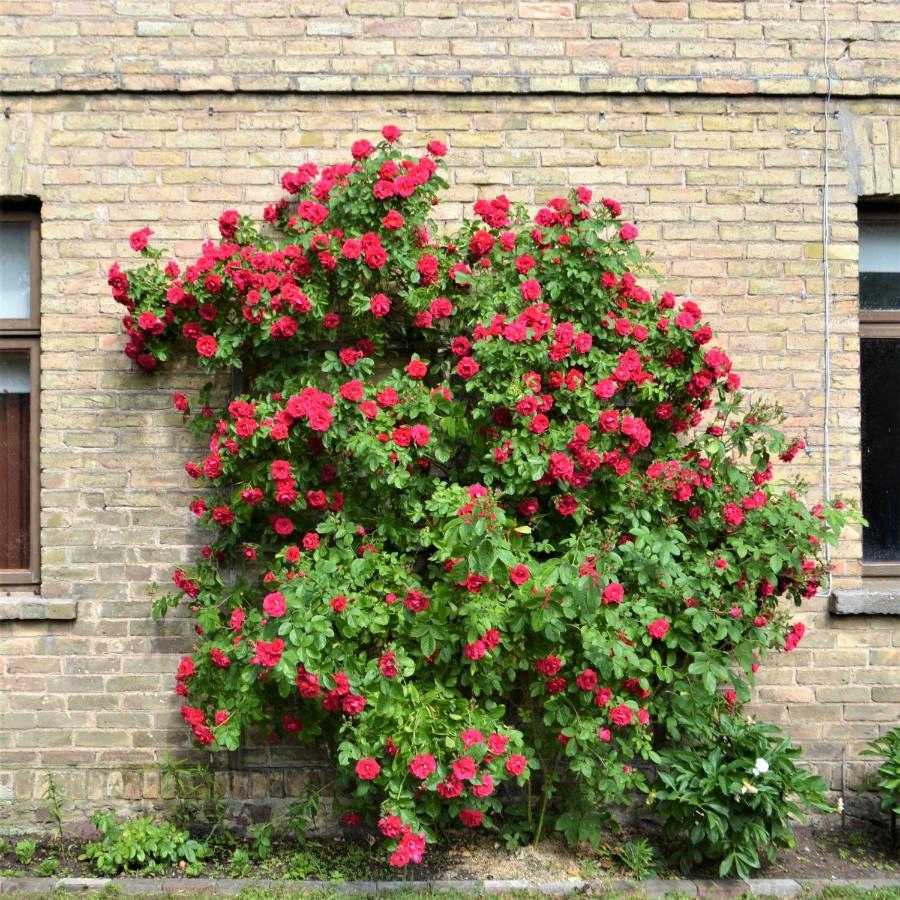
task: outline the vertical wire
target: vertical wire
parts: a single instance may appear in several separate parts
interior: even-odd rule
[[[822,0],[822,9],[824,28],[823,62],[827,87],[824,118],[824,159],[822,205],[823,287],[824,374],[823,453],[823,500],[826,506],[831,501],[830,440],[831,388],[832,375],[831,366],[831,296],[829,251],[830,247],[829,196],[830,180],[829,149],[833,78],[829,58],[830,28],[828,14],[828,0]],[[831,544],[825,543],[825,558],[827,569],[827,590],[817,592],[816,596],[830,597],[833,587],[833,577],[830,570],[831,560]]]

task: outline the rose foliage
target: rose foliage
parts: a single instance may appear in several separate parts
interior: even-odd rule
[[[148,372],[177,352],[193,354],[205,372],[240,372],[244,390],[221,409],[176,392],[175,402],[206,450],[185,465],[199,492],[190,509],[212,536],[196,564],[173,575],[180,593],[157,601],[158,615],[184,597],[197,623],[197,644],[177,670],[183,717],[200,746],[234,749],[248,730],[314,744],[332,755],[347,821],[378,825],[395,866],[420,860],[425,845],[449,824],[500,829],[511,841],[538,838],[551,819],[574,840],[593,836],[607,810],[645,786],[640,762],[657,759],[653,746],[710,730],[720,711],[748,697],[752,675],[769,653],[793,650],[803,633],[782,608],[815,594],[825,571],[823,552],[850,513],[840,505],[808,509],[796,484],[773,484],[773,461],[792,459],[803,445],[777,432],[778,412],[759,403],[744,409],[737,376],[695,303],[644,289],[635,276],[646,263],[614,199],[595,203],[583,187],[532,215],[502,196],[477,201],[473,217],[448,239],[433,224],[447,148],[435,140],[423,156],[403,154],[390,125],[379,144],[355,142],[350,162],[319,169],[309,162],[281,178],[286,197],[266,209],[262,226],[230,210],[219,218],[219,234],[184,271],[149,244],[149,228],[131,236],[146,265],[108,276],[114,297],[126,307],[127,355]]]

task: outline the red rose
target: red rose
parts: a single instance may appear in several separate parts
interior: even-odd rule
[[[387,230],[397,230],[403,226],[405,220],[401,213],[395,210],[391,210],[382,218],[382,223]]]
[[[271,617],[276,618],[285,614],[286,610],[286,604],[284,596],[279,592],[273,592],[266,595],[263,601],[263,610]]]
[[[251,660],[252,664],[259,665],[267,668],[271,668],[277,665],[281,658],[285,645],[284,641],[280,638],[277,638],[271,642],[267,642],[260,640],[256,642],[254,655]]]
[[[519,564],[510,571],[510,581],[516,585],[522,585],[530,579],[531,575],[530,570],[523,564]]]
[[[527,768],[527,760],[524,756],[513,754],[506,760],[505,767],[506,771],[511,775],[518,776],[525,772]]]
[[[656,620],[647,625],[647,631],[651,637],[657,639],[663,639],[669,631],[670,623],[664,617]]]
[[[154,233],[149,227],[145,227],[132,233],[129,238],[130,245],[133,250],[139,252],[144,250],[148,244],[148,237]]]
[[[483,823],[484,814],[482,811],[465,808],[459,812],[459,818],[462,824],[466,827],[478,827]]]
[[[425,254],[418,260],[417,269],[421,277],[421,285],[426,286],[432,284],[437,280],[438,272],[438,262],[437,258],[429,254]]]
[[[476,764],[473,758],[469,756],[466,756],[452,763],[451,767],[454,777],[460,781],[472,780],[476,776],[477,770]]]
[[[196,349],[199,355],[207,358],[211,358],[216,354],[218,347],[216,339],[211,336],[206,335],[200,337],[196,342]]]
[[[612,709],[609,714],[611,722],[617,726],[622,727],[626,726],[632,723],[634,716],[633,710],[622,703]]]
[[[397,141],[401,135],[401,131],[395,125],[386,125],[381,129],[381,134],[388,143],[393,143]]]
[[[438,140],[433,140],[427,144],[427,149],[430,154],[435,157],[443,157],[447,152],[447,146]]]
[[[619,582],[612,582],[603,589],[602,598],[602,602],[607,605],[617,605],[621,603],[624,597],[624,588]]]
[[[224,239],[231,239],[235,235],[239,221],[239,215],[237,211],[233,210],[227,210],[220,215],[218,222],[220,233]]]
[[[456,368],[456,371],[459,376],[467,380],[473,377],[479,370],[479,364],[471,357],[465,355],[459,362]]]
[[[391,302],[389,298],[381,292],[373,296],[370,301],[370,310],[376,318],[381,318],[387,315],[391,309]]]
[[[411,379],[418,380],[424,378],[427,373],[427,365],[420,360],[415,359],[410,361],[406,368],[406,372]]]
[[[592,669],[586,668],[577,676],[576,681],[579,688],[583,691],[593,691],[597,684],[597,674]]]
[[[351,154],[354,159],[361,160],[367,157],[373,152],[374,148],[372,144],[367,139],[362,139],[355,142],[351,145]]]
[[[728,525],[732,527],[738,527],[743,521],[745,516],[740,507],[734,503],[727,503],[723,510],[723,518]]]
[[[415,777],[425,781],[437,768],[435,758],[429,754],[419,754],[413,758],[409,765],[409,771]]]
[[[381,770],[379,763],[374,758],[362,758],[356,764],[355,769],[356,773],[360,780],[365,781],[372,781],[377,777]]]

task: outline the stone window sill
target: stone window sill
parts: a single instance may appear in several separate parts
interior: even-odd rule
[[[864,586],[860,588],[833,590],[830,600],[830,612],[836,615],[900,615],[900,579],[878,578],[880,579],[866,579]]]
[[[4,590],[0,588],[0,621],[74,620],[77,616],[77,601],[73,599],[57,598],[45,598],[35,593],[12,589]]]

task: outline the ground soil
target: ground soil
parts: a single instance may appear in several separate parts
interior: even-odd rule
[[[490,836],[465,832],[448,835],[440,848],[429,849],[425,862],[404,873],[412,880],[524,879],[531,881],[595,881],[634,877],[622,859],[628,843],[645,838],[653,845],[653,835],[627,831],[611,837],[597,850],[582,848],[575,852],[554,835],[538,846],[509,850]],[[837,825],[797,827],[797,848],[779,853],[776,862],[758,873],[758,877],[808,879],[864,879],[900,877],[900,849],[892,839],[889,827],[849,821]],[[263,861],[254,860],[246,871],[236,873],[230,864],[233,848],[217,848],[214,858],[193,874],[211,878],[235,875],[257,878],[287,878],[303,880],[348,881],[394,880],[403,875],[385,865],[383,852],[369,835],[357,834],[353,840],[335,839],[308,842],[304,847],[277,843],[270,858]],[[61,851],[58,841],[41,839],[33,863],[24,866],[15,855],[16,838],[10,838],[0,856],[0,876],[42,875],[88,877],[97,875],[88,862],[77,859],[83,850],[80,842],[67,842]],[[665,865],[665,848],[657,845],[645,877],[676,878],[681,877],[716,878],[716,868],[684,873]],[[164,874],[172,876],[184,875],[177,868]]]

